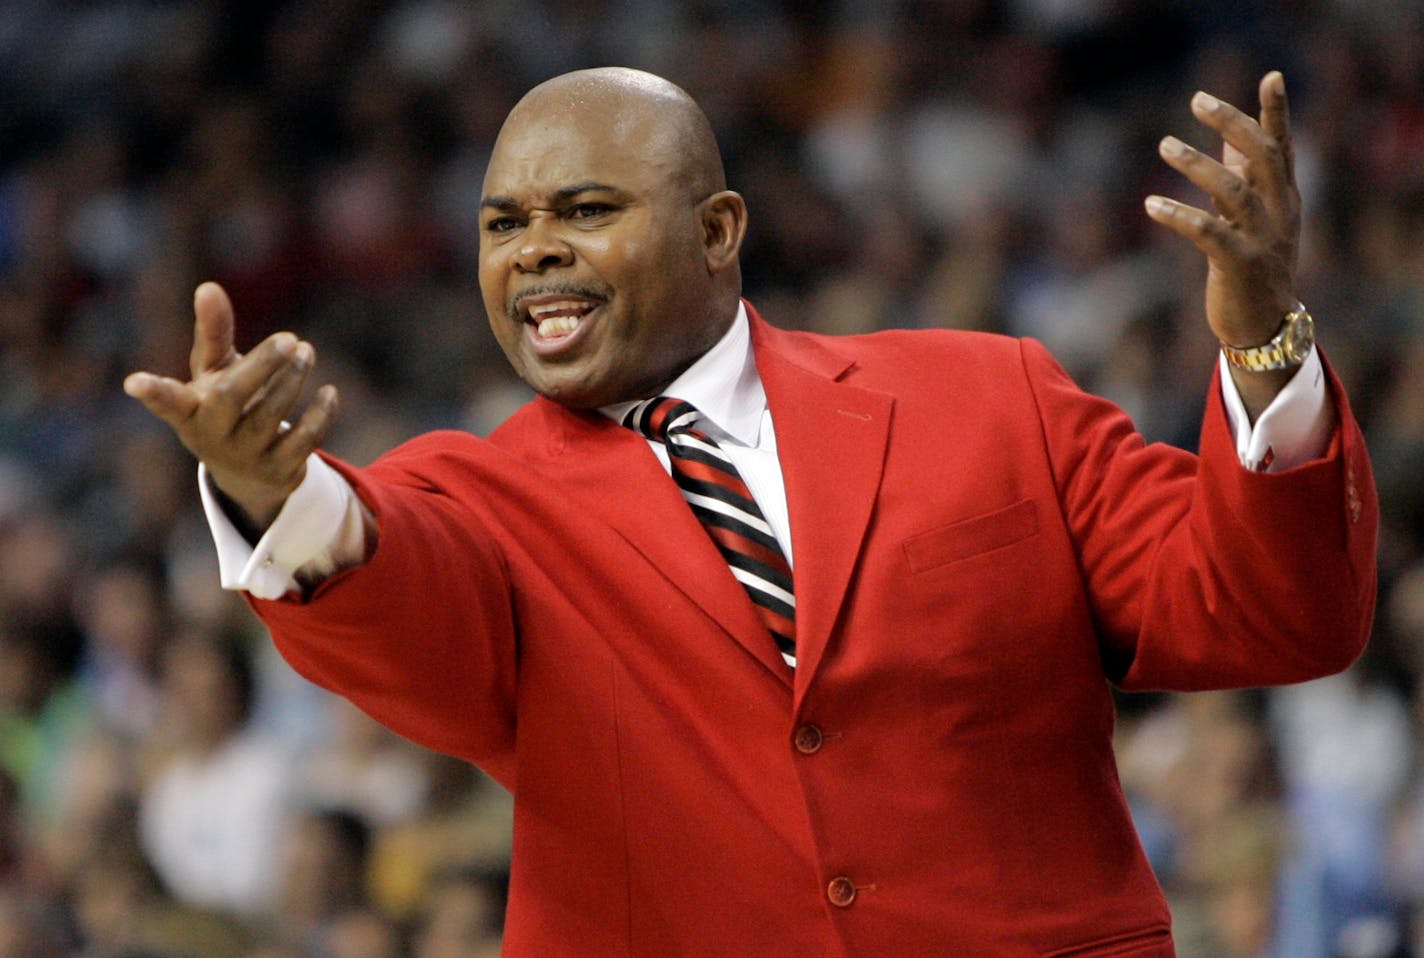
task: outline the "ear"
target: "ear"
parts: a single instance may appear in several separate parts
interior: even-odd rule
[[[735,191],[725,190],[713,194],[699,204],[699,211],[702,227],[704,248],[709,272],[714,274],[737,265],[739,253],[747,228],[747,209],[744,199]]]

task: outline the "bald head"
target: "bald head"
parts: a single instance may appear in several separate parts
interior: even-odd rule
[[[527,124],[542,125],[576,117],[612,131],[615,140],[641,149],[645,162],[657,165],[684,188],[689,199],[699,199],[726,188],[725,173],[713,130],[703,111],[685,91],[669,81],[648,72],[622,67],[606,67],[575,71],[551,78],[530,90],[511,111],[500,134],[502,140],[508,131],[522,129]]]

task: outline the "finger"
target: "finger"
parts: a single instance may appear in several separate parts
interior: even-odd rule
[[[194,379],[206,372],[224,368],[240,358],[234,348],[235,317],[231,301],[221,286],[213,282],[205,282],[197,287],[194,296],[194,311],[195,315],[194,342],[190,356],[190,371]]]
[[[280,425],[297,400],[312,368],[315,353],[309,343],[302,342],[297,344],[290,361],[278,367],[254,400],[249,403],[238,425],[238,430],[250,436],[265,438],[275,442],[281,432]]]
[[[1261,104],[1260,125],[1263,131],[1280,145],[1286,173],[1293,176],[1294,157],[1290,125],[1290,112],[1284,77],[1279,71],[1272,71],[1263,78],[1259,86],[1259,95]]]
[[[1229,143],[1223,143],[1221,163],[1225,168],[1244,180],[1249,174],[1249,167],[1247,157]]]
[[[1146,211],[1153,220],[1173,230],[1191,241],[1211,259],[1218,262],[1240,261],[1247,257],[1240,233],[1221,218],[1170,198],[1154,195],[1145,200]]]
[[[148,411],[164,421],[175,426],[190,417],[198,406],[198,398],[188,385],[171,378],[145,372],[135,372],[126,378],[123,384],[125,393],[140,401]]]
[[[1219,212],[1233,222],[1250,223],[1257,219],[1261,210],[1261,199],[1241,175],[1226,164],[1217,161],[1172,136],[1167,136],[1159,143],[1159,152],[1164,160],[1210,196]]]
[[[273,451],[283,456],[289,455],[303,460],[322,443],[336,419],[339,408],[339,396],[336,387],[328,384],[317,390],[310,405],[298,421],[282,434]]]
[[[1221,135],[1225,143],[1223,156],[1231,165],[1240,167],[1239,172],[1248,183],[1261,189],[1270,197],[1284,196],[1290,181],[1282,143],[1265,131],[1260,123],[1237,108],[1200,90],[1191,101],[1192,110],[1197,119]]]
[[[225,434],[233,430],[252,404],[258,401],[277,373],[295,362],[298,340],[291,332],[280,332],[263,341],[259,346],[216,375],[215,379],[204,383],[199,391],[202,402],[198,411],[212,429]]]

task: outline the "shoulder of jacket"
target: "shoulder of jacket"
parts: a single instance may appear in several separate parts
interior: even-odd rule
[[[1023,377],[1028,364],[1025,353],[1027,341],[1001,334],[976,331],[933,329],[893,329],[854,336],[823,337],[828,347],[853,360],[860,374],[877,379],[888,377],[887,387],[901,381],[908,383],[952,377],[964,380],[983,379],[1002,382],[1006,376],[1015,379]]]

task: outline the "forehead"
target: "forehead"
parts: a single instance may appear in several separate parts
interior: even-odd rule
[[[668,131],[653,118],[629,109],[615,110],[593,104],[570,102],[542,108],[535,106],[512,113],[498,137],[486,174],[483,194],[507,196],[533,201],[577,183],[603,183],[635,194],[666,189],[678,174],[675,151],[670,146]]]

